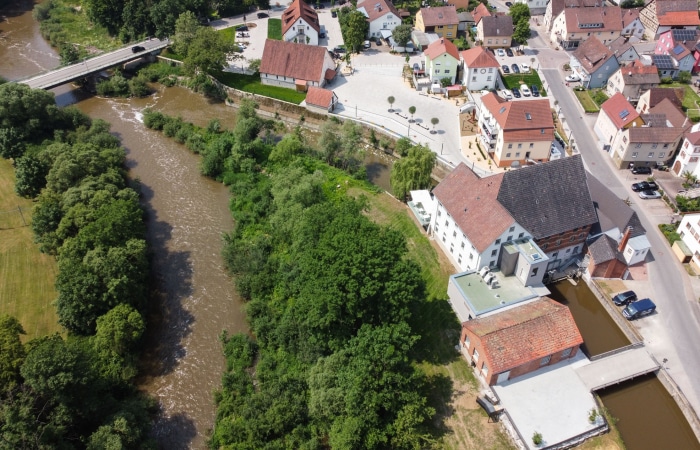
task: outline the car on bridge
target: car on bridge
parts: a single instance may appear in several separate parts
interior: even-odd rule
[[[142,52],[146,50],[145,47],[137,45],[131,48],[132,53],[137,53]]]

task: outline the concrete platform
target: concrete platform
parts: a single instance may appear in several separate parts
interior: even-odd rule
[[[609,355],[591,362],[584,366],[578,368],[576,372],[584,384],[588,387],[590,391],[593,391],[658,370],[661,366],[652,358],[644,347],[638,347]]]
[[[583,353],[579,352],[575,357],[529,375],[523,376],[492,387],[498,396],[527,448],[536,448],[532,442],[532,437],[535,432],[540,432],[544,441],[541,447],[546,447],[576,439],[583,435],[607,430],[607,424],[599,418],[595,423],[591,423],[588,418],[591,410],[598,407],[590,390],[576,374],[576,367],[590,363]]]

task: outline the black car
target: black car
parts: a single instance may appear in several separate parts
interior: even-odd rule
[[[630,290],[630,291],[623,292],[616,295],[612,298],[613,302],[618,306],[622,306],[626,305],[631,302],[637,300],[637,296],[635,292]]]
[[[134,46],[131,48],[132,52],[133,53],[137,53],[142,52],[146,50],[145,47],[136,45],[138,46]]]
[[[337,16],[337,11],[333,10],[332,12],[331,10],[331,16],[334,18],[338,17]]]
[[[509,8],[513,6],[513,3],[511,2],[505,2],[505,6]]]
[[[506,65],[502,65],[502,67],[501,67],[504,74],[509,74],[510,72],[510,70],[508,66]]]
[[[513,64],[512,63],[511,68],[513,72],[514,73],[518,74],[520,73],[520,69],[517,64]]]
[[[517,88],[513,88],[512,91],[514,97],[517,98],[521,98],[521,94],[519,89]]]
[[[268,18],[270,16],[266,13],[258,12],[257,15],[258,19]]]
[[[631,170],[633,174],[649,174],[653,173],[651,167],[645,166],[642,166],[638,167],[633,167],[632,170]]]
[[[344,53],[346,53],[346,48],[341,46],[336,46],[333,50],[334,52],[339,54]]]
[[[643,181],[642,182],[634,183],[632,186],[632,190],[635,192],[651,190],[655,191],[659,189],[659,187],[655,182],[651,182]]]
[[[236,31],[242,32],[245,31],[249,31],[248,27],[245,25],[241,25],[237,27],[236,26]]]
[[[532,96],[535,97],[539,97],[540,95],[538,87],[536,85],[532,85],[531,88]]]
[[[510,48],[506,48],[505,51],[507,56],[509,57],[513,57],[513,53],[511,49]]]

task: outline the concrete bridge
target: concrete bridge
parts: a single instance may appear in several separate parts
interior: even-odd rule
[[[75,80],[87,77],[101,71],[148,55],[164,48],[170,44],[169,39],[161,40],[153,38],[139,43],[132,44],[127,47],[97,56],[84,61],[67,66],[52,70],[30,78],[17,81],[20,83],[26,84],[35,89],[50,89]],[[144,49],[134,52],[132,49],[138,46]]]
[[[658,370],[660,367],[659,363],[649,354],[643,346],[631,346],[616,350],[591,358],[591,363],[577,368],[576,372],[580,378],[591,391],[595,391]]]

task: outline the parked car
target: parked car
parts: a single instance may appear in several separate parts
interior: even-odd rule
[[[529,88],[525,85],[521,85],[520,91],[521,90],[523,96],[528,97],[531,95],[531,92]]]
[[[337,16],[337,12],[338,11],[335,10],[331,11],[331,16],[334,18],[338,17]]]
[[[510,48],[506,48],[505,51],[508,57],[513,57],[513,53],[511,49]]]
[[[511,68],[513,72],[514,73],[518,74],[520,73],[520,69],[517,64],[513,64],[512,63]]]
[[[650,174],[653,172],[652,171],[651,167],[647,166],[640,166],[638,167],[633,167],[631,170],[633,174]]]
[[[570,74],[572,75],[569,75],[564,79],[568,82],[576,82],[580,81],[580,77],[579,76],[575,74]]]
[[[521,98],[521,94],[519,89],[517,88],[513,88],[512,91],[514,97],[517,98]]]
[[[539,97],[540,95],[539,89],[536,85],[532,85],[530,88],[532,93],[532,96],[535,97]]]
[[[247,25],[240,25],[236,27],[236,31],[242,32],[243,31],[249,31]]]
[[[507,65],[502,65],[501,68],[504,74],[508,74],[510,73],[510,69],[509,68]]]
[[[145,47],[136,45],[138,46],[134,46],[131,48],[132,52],[133,53],[137,53],[145,51]]]
[[[645,190],[647,191],[642,191],[638,194],[640,198],[645,199],[656,199],[661,198],[661,194],[657,191],[649,190]]]
[[[627,320],[632,320],[652,314],[656,309],[656,305],[650,299],[646,298],[641,300],[632,302],[628,304],[626,308],[623,309],[622,313]]]
[[[366,49],[367,49],[371,48],[371,42],[369,40],[365,40],[363,44],[363,48]]]
[[[270,16],[266,13],[260,12],[257,13],[257,18],[260,19],[267,18]]]
[[[345,47],[341,46],[335,46],[333,50],[334,52],[339,54],[344,53],[346,53],[346,51]]]
[[[501,96],[507,100],[509,100],[513,99],[513,95],[512,92],[506,89],[505,89],[501,91]]]
[[[524,62],[521,66],[523,72],[529,72],[531,68],[529,64],[525,63]]]
[[[421,69],[421,65],[417,63],[414,63],[413,66],[413,71],[420,71]]]
[[[629,303],[637,300],[637,296],[635,292],[631,290],[619,293],[612,298],[615,305],[620,306],[624,306]]]
[[[632,184],[632,189],[634,192],[645,191],[650,190],[655,191],[659,189],[659,187],[655,182],[651,182],[643,181],[636,183]]]
[[[377,39],[375,42],[375,45],[378,46],[382,46],[382,42],[381,39]]]
[[[505,2],[505,6],[509,8],[513,6],[513,3],[511,2]]]
[[[506,55],[504,49],[499,48],[499,49],[496,50],[496,55],[500,57],[505,57]]]

